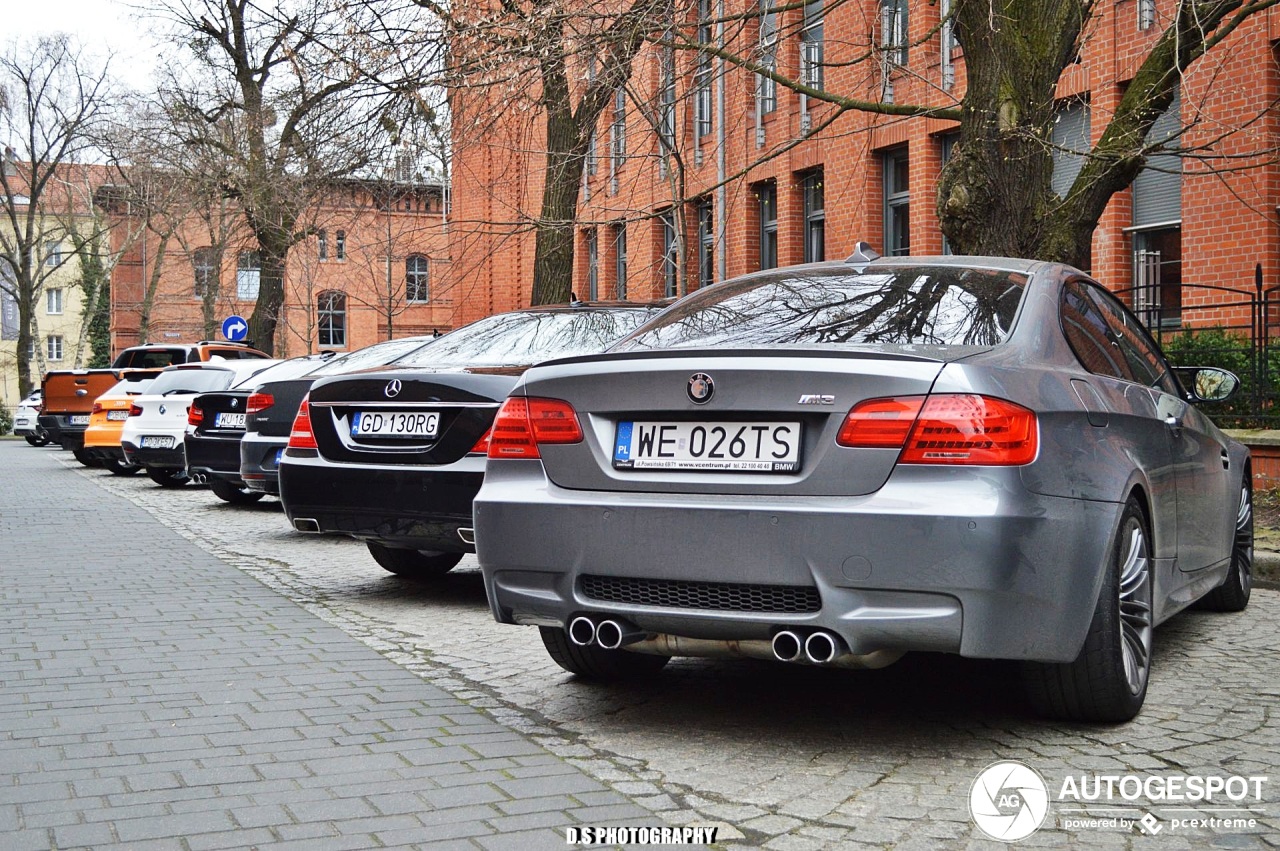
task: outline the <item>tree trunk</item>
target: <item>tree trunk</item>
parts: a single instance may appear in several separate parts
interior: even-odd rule
[[[533,305],[564,303],[570,301],[574,261],[574,230],[584,159],[578,127],[566,103],[563,107],[549,108],[547,122],[548,138],[545,182],[540,216],[537,225],[532,301]]]
[[[258,349],[274,355],[276,350],[276,330],[284,297],[284,274],[289,246],[287,240],[277,240],[259,235],[260,255],[260,274],[258,298],[249,321],[248,340]]]

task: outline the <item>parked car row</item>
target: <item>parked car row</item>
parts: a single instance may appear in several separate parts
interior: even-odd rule
[[[133,401],[120,439],[126,461],[210,482],[219,497],[238,503],[279,491],[289,523],[299,532],[344,534],[364,542],[377,564],[398,575],[430,582],[476,551],[493,615],[501,623],[537,626],[549,655],[581,678],[614,679],[655,673],[673,656],[740,657],[841,668],[881,667],[914,650],[1017,661],[1032,706],[1051,717],[1110,722],[1132,719],[1146,699],[1156,626],[1189,605],[1240,612],[1250,600],[1253,542],[1251,457],[1195,407],[1234,393],[1237,377],[1217,368],[1174,370],[1132,312],[1089,276],[1059,264],[997,258],[880,258],[864,246],[850,260],[762,271],[705,288],[667,306],[596,302],[491,316],[434,340],[394,341],[320,363],[290,361],[240,373],[226,364],[169,368]]]

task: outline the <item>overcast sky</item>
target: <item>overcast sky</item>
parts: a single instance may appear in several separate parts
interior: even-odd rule
[[[91,52],[101,56],[114,52],[111,67],[114,75],[127,85],[142,89],[149,88],[158,49],[148,31],[153,23],[140,19],[130,6],[116,0],[0,0],[5,8],[0,15],[0,37],[6,41],[62,31],[72,34]]]

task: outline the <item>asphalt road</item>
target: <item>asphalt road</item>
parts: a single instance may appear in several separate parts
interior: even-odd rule
[[[79,477],[84,488],[100,488],[129,500],[212,555],[241,569],[416,675],[514,729],[673,824],[718,822],[722,842],[785,849],[841,847],[962,848],[991,845],[971,819],[968,801],[977,774],[994,761],[1017,760],[1041,773],[1052,802],[1042,828],[1020,844],[1053,847],[1280,848],[1280,653],[1280,591],[1256,589],[1249,610],[1238,615],[1185,612],[1156,632],[1154,669],[1146,706],[1137,720],[1120,726],[1065,725],[1031,718],[1021,700],[1014,666],[917,653],[881,671],[829,671],[761,662],[676,660],[655,680],[620,687],[578,683],[547,658],[534,629],[497,625],[489,614],[474,556],[432,586],[407,582],[381,570],[358,542],[291,532],[275,499],[244,508],[224,504],[204,488],[161,489],[144,477],[122,478],[77,466],[67,453],[21,448],[45,455],[51,475]],[[1186,777],[1263,777],[1260,799],[1158,800],[1146,795],[1080,802],[1063,798],[1064,783],[1132,774],[1171,790]],[[1108,823],[1107,819],[1135,819],[1150,813],[1150,828]]]

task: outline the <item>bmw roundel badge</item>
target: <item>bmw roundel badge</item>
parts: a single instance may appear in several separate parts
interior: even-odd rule
[[[687,387],[687,394],[694,403],[702,404],[710,400],[714,392],[714,382],[709,375],[702,373],[696,373],[689,379]]]
[[[166,408],[163,404],[159,406],[158,413],[162,415],[166,414]]]
[[[234,409],[234,408],[238,407],[238,399],[232,398],[230,401],[230,407]]]
[[[392,398],[396,396],[401,392],[402,386],[400,379],[393,379],[385,386],[384,393],[388,398]]]

